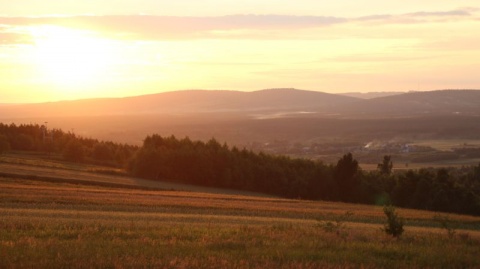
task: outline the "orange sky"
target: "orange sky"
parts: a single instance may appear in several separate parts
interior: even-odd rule
[[[394,3],[383,1],[337,1],[327,4],[315,0],[284,1],[250,0],[241,2],[224,0],[188,1],[155,1],[151,0],[129,1],[46,1],[23,0],[16,2],[0,0],[0,103],[23,102],[40,102],[70,99],[126,96],[185,89],[224,89],[250,91],[267,88],[290,87],[328,92],[348,92],[429,90],[451,88],[480,88],[480,10],[475,1],[446,1],[405,1]]]

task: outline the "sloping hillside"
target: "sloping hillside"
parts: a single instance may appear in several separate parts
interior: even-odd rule
[[[476,115],[480,115],[480,90],[438,90],[440,91],[420,92],[411,92],[403,94],[358,101],[347,106],[339,107],[337,111],[342,114],[346,114],[358,116],[365,115],[381,117],[386,116],[402,116],[425,115],[447,115],[451,114]]]
[[[125,98],[94,99],[34,104],[30,104],[0,107],[0,118],[14,118],[60,116],[127,115],[150,114],[177,114],[207,112],[281,112],[289,111],[304,110],[314,111],[325,110],[334,106],[353,102],[359,100],[355,98],[319,92],[290,89],[271,89],[252,92],[213,90],[193,90],[170,92]]]

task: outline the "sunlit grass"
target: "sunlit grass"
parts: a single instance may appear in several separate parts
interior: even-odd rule
[[[109,267],[123,268],[140,267],[173,268],[354,268],[361,266],[367,268],[446,267],[480,267],[480,262],[477,257],[480,244],[480,217],[449,215],[450,219],[462,225],[455,237],[451,239],[432,219],[435,213],[412,210],[398,210],[399,214],[407,219],[405,235],[398,240],[388,237],[381,229],[383,221],[382,208],[373,206],[214,194],[170,191],[150,191],[109,188],[0,178],[0,267],[72,268]],[[324,221],[340,220],[344,223],[341,234],[327,231],[320,227]],[[344,212],[351,212],[346,218]]]
[[[7,154],[0,155],[0,174],[5,173],[9,176],[15,175],[16,178],[25,178],[25,176],[41,181],[87,184],[99,186],[110,186],[143,189],[170,190],[178,190],[219,194],[242,195],[267,197],[270,195],[237,190],[198,186],[165,181],[155,181],[136,178],[128,176],[125,170],[116,168],[100,166],[89,164],[80,164],[63,161],[54,156],[49,156],[43,153],[37,154],[33,154],[30,152],[15,152]]]
[[[36,167],[51,168],[76,171],[93,172],[100,171],[107,172],[105,171],[120,173],[125,172],[124,170],[110,167],[107,167],[90,164],[76,163],[68,162],[61,160],[61,156],[57,154],[40,153],[26,152],[16,151],[0,155],[0,162],[4,163],[26,165]]]

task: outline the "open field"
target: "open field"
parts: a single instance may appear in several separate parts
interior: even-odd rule
[[[436,213],[413,210],[398,210],[399,214],[406,219],[405,233],[399,240],[388,237],[381,229],[384,218],[381,207],[324,202],[318,202],[234,195],[169,191],[159,191],[67,184],[0,177],[0,268],[89,268],[93,267],[124,268],[138,267],[175,268],[352,268],[360,267],[371,268],[458,267],[464,268],[480,266],[480,217],[448,215],[452,226],[457,228],[455,235],[451,236],[432,219]]]
[[[124,170],[120,169],[88,164],[79,164],[68,162],[46,157],[44,154],[34,154],[26,152],[17,152],[6,154],[0,156],[0,176],[23,178],[42,181],[95,185],[99,186],[159,190],[177,190],[210,193],[235,194],[258,196],[266,196],[268,195],[245,191],[221,189],[217,188],[197,186],[172,182],[147,180],[128,176]]]

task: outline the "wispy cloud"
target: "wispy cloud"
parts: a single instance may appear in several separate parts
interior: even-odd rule
[[[331,61],[334,62],[368,62],[372,63],[379,62],[377,63],[394,62],[398,62],[419,61],[428,60],[438,58],[442,56],[408,56],[402,55],[404,56],[398,56],[389,54],[379,55],[378,54],[374,55],[364,55],[360,54],[360,55],[355,54],[353,55],[347,55],[336,57],[327,58],[317,62]]]
[[[21,44],[32,43],[32,39],[30,35],[26,34],[22,30],[17,27],[8,25],[2,25],[0,22],[0,45],[9,44]]]
[[[465,16],[470,16],[472,15],[471,10],[467,9],[457,9],[457,10],[438,12],[426,12],[424,11],[406,14],[405,16],[418,17],[446,17]]]
[[[406,24],[432,22],[440,22],[454,20],[478,20],[479,18],[475,16],[476,8],[463,8],[449,11],[422,11],[398,15],[392,14],[381,14],[352,18],[345,17],[311,16],[263,15],[236,15],[213,17],[190,17],[148,16],[139,15],[129,16],[83,16],[61,17],[57,16],[43,17],[0,17],[0,43],[4,44],[11,43],[29,43],[32,39],[25,33],[12,31],[13,27],[17,29],[42,25],[52,25],[96,31],[114,38],[127,39],[152,40],[187,39],[210,38],[233,38],[274,39],[282,37],[282,31],[327,27],[342,24],[352,23],[369,24]]]
[[[25,35],[16,33],[10,33],[0,32],[0,45],[5,44],[18,44],[31,43],[28,41],[30,41],[29,37]]]
[[[19,27],[30,27],[42,25],[50,25],[96,31],[113,38],[126,39],[155,40],[184,39],[213,38],[250,38],[256,39],[276,37],[276,34],[265,35],[265,31],[291,30],[318,27],[323,27],[346,22],[344,18],[313,16],[254,15],[236,15],[217,17],[185,17],[151,16],[135,15],[137,16],[85,16],[63,17],[0,17],[0,24]],[[14,40],[11,34],[5,42],[14,42],[19,41],[22,34],[18,33],[18,38]],[[6,32],[0,29],[1,34]]]
[[[431,22],[441,22],[457,20],[467,20],[476,19],[475,14],[477,10],[476,8],[465,8],[461,9],[457,9],[448,11],[422,11],[397,15],[393,14],[385,14],[366,16],[360,17],[352,20],[363,22],[373,22],[385,24],[415,24]]]

